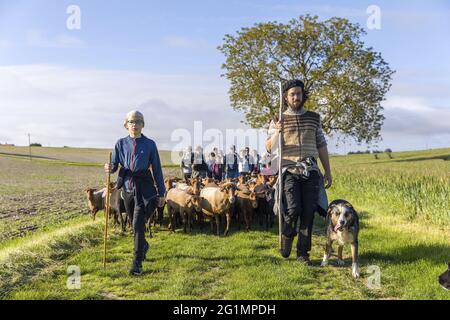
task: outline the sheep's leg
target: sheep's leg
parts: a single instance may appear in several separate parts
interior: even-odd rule
[[[122,233],[124,233],[126,228],[125,223],[125,221],[121,212],[119,210],[120,221],[121,223]]]
[[[134,212],[132,212],[134,211],[130,212],[129,217],[129,223],[130,229],[133,233],[133,224]]]
[[[344,246],[343,245],[339,245],[338,250],[338,257],[337,264],[340,266],[344,266],[345,264],[345,263],[343,259],[343,250]]]
[[[187,214],[186,210],[182,209],[180,209],[180,214],[182,218],[183,225],[183,229],[184,233],[187,233],[187,222],[188,224],[187,218]]]
[[[264,216],[266,220],[266,230],[267,232],[270,228],[271,220],[270,216],[270,212],[268,208],[266,207],[265,207],[262,212],[263,212]]]
[[[127,225],[129,225],[129,218],[127,213],[125,213],[124,226],[125,224],[124,228],[126,232],[126,230]]]
[[[182,223],[182,216],[181,211],[177,211],[176,214],[176,225],[181,225]]]
[[[114,226],[115,228],[118,224],[119,225],[118,211],[117,213],[114,209],[113,211],[114,222]]]
[[[232,217],[231,215],[232,215],[231,211],[227,211],[229,212],[226,212],[226,230],[225,228],[224,236],[227,236],[229,232],[230,225]]]
[[[176,216],[175,218],[176,213],[174,209],[172,208],[169,209],[170,214],[169,212],[170,218],[170,228],[172,232],[175,232]]]
[[[216,215],[215,219],[216,217],[217,236],[220,236],[220,216],[218,215]]]
[[[236,215],[235,214],[237,221],[238,225],[238,229],[240,232],[241,228],[241,216],[239,212],[241,211],[237,210],[235,211]]]
[[[164,216],[164,210],[165,206],[164,206],[158,209],[158,222],[160,226],[161,227],[162,227]]]
[[[158,215],[157,208],[155,208],[152,216],[153,218],[151,220],[151,224],[152,222],[153,226],[156,226],[157,219]]]
[[[204,228],[203,224],[204,222],[203,217],[201,212],[197,212],[197,221],[199,225],[201,231],[203,231],[203,226]]]
[[[214,218],[215,220],[214,216],[211,216],[210,219],[211,233],[214,234]]]
[[[148,230],[149,234],[148,234],[150,239],[153,238],[152,233],[152,228],[151,230],[152,224],[152,219],[150,218],[148,222]]]
[[[244,216],[246,228],[246,232],[248,232],[250,229],[250,218],[251,220],[250,215],[251,213],[246,210],[244,213]]]
[[[188,226],[188,232],[191,233],[192,233],[192,212],[187,212]]]

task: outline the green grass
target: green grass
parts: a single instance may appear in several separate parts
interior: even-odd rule
[[[328,191],[329,199],[344,198],[351,201],[361,216],[360,248],[361,278],[356,280],[351,277],[349,247],[344,250],[347,263],[345,267],[319,267],[325,241],[323,219],[317,216],[314,230],[312,256],[314,266],[310,268],[299,265],[295,260],[295,251],[287,261],[279,256],[277,245],[277,227],[268,232],[258,229],[247,233],[233,228],[229,237],[217,237],[209,234],[209,224],[201,232],[197,227],[192,235],[181,233],[171,234],[164,227],[155,229],[148,258],[144,265],[144,274],[139,280],[126,274],[132,259],[132,238],[115,230],[110,234],[107,270],[102,269],[102,214],[98,214],[99,220],[93,224],[87,216],[70,217],[64,221],[52,221],[34,233],[27,234],[21,239],[4,240],[0,245],[0,298],[9,299],[273,299],[450,299],[450,293],[438,286],[437,277],[446,269],[450,256],[450,217],[449,213],[450,193],[450,148],[430,151],[393,153],[393,160],[383,153],[377,161],[372,155],[332,156],[334,187]],[[40,170],[36,177],[32,176],[34,170],[26,171],[17,160],[4,161],[12,170],[10,181],[14,181],[14,170],[21,170],[22,175],[32,179],[61,177],[68,186],[98,179],[103,175],[92,176],[96,169],[80,167],[52,172],[50,164],[35,164]],[[81,269],[81,290],[70,291],[66,287],[68,265],[78,265]],[[381,289],[370,289],[367,285],[371,276],[368,272],[369,266],[378,266],[381,271]],[[27,184],[18,178],[15,191],[23,190]],[[169,176],[177,171],[166,171]],[[55,185],[54,191],[62,186]]]
[[[165,230],[158,230],[151,242],[151,248],[148,260],[144,264],[145,273],[139,280],[126,274],[132,259],[132,238],[114,231],[108,243],[108,262],[106,271],[102,266],[102,226],[98,223],[81,230],[75,236],[68,236],[52,241],[51,245],[41,244],[39,249],[10,258],[10,266],[15,266],[6,279],[21,279],[12,284],[2,286],[9,291],[3,298],[14,299],[234,299],[449,299],[450,295],[437,285],[436,277],[443,271],[450,247],[448,241],[438,234],[429,233],[435,229],[407,223],[394,223],[393,219],[372,216],[370,212],[362,211],[361,251],[362,279],[354,280],[350,274],[349,250],[345,250],[347,266],[342,268],[334,266],[323,268],[319,266],[324,240],[322,232],[323,222],[318,217],[315,232],[312,256],[315,266],[311,268],[298,265],[293,257],[287,260],[280,257],[277,251],[277,237],[275,232],[253,231],[247,233],[234,230],[228,238],[214,236],[197,231],[189,236],[181,232],[171,234]],[[71,291],[66,288],[67,275],[66,270],[69,265],[76,265],[81,267],[81,290]],[[366,273],[369,265],[378,265],[381,270],[381,289],[370,290],[366,284],[370,275]],[[2,265],[3,272],[10,269]]]

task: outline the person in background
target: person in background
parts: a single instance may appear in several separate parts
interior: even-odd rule
[[[261,167],[261,158],[257,151],[258,150],[253,149],[251,152],[251,157],[252,161],[251,166],[251,171],[252,175],[256,175],[260,173],[262,168]]]
[[[207,176],[208,178],[212,178],[213,176],[212,171],[212,167],[215,162],[216,156],[217,155],[213,152],[211,152],[208,157],[207,161],[206,161],[208,168]]]
[[[211,153],[211,157],[212,159],[210,167],[211,177],[212,178],[219,181],[222,181],[223,169],[223,165],[221,162],[220,156],[215,155],[217,154]]]
[[[225,159],[225,163],[226,179],[233,179],[238,178],[239,174],[239,167],[238,169],[239,161],[239,156],[236,151],[236,148],[237,147],[233,146],[230,148],[230,152],[226,155]]]
[[[206,178],[208,174],[208,166],[206,162],[205,163],[205,158],[203,153],[203,149],[201,146],[197,146],[195,151],[194,158],[193,170],[192,174],[192,178]]]
[[[247,179],[249,175],[251,172],[251,163],[253,163],[252,157],[249,153],[249,149],[247,146],[245,149],[241,151],[239,159],[239,176],[243,176]]]
[[[183,176],[186,182],[192,177],[192,173],[194,160],[194,153],[192,152],[192,148],[191,146],[187,148],[182,157],[181,165]]]
[[[223,181],[225,178],[225,159],[224,154],[222,150],[219,150],[218,156],[217,159],[218,162],[221,166],[222,175],[220,181]]]

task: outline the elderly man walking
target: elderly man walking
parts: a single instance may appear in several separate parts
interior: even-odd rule
[[[282,172],[278,174],[283,180],[282,196],[284,223],[282,227],[281,242],[281,255],[286,258],[290,256],[293,240],[297,233],[297,222],[300,217],[300,223],[297,244],[297,260],[307,265],[312,265],[308,255],[311,248],[312,229],[315,212],[318,208],[319,188],[325,184],[319,180],[323,178],[316,160],[319,157],[325,170],[324,179],[327,189],[332,185],[332,179],[327,144],[321,126],[320,115],[314,112],[305,110],[304,105],[308,97],[303,81],[297,80],[290,80],[283,85],[283,102],[285,110],[282,114],[282,118],[270,123],[266,148],[270,154],[277,141],[282,134],[282,148],[283,152],[281,162]]]

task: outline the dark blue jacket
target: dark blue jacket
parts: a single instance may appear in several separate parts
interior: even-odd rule
[[[160,197],[164,197],[165,191],[164,181],[159,154],[156,143],[143,135],[139,138],[135,139],[128,136],[119,140],[116,144],[112,159],[112,173],[117,171],[119,163],[128,172],[135,174],[140,174],[147,173],[150,167],[152,168],[153,176],[157,188],[157,192]],[[124,178],[124,189],[128,192],[132,192],[135,185],[132,175],[126,175]]]

